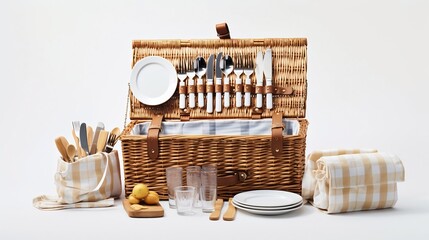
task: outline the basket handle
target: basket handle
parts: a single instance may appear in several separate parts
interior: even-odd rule
[[[164,116],[162,114],[158,114],[153,117],[150,125],[148,130],[147,139],[147,147],[148,155],[150,159],[154,159],[158,158],[159,152],[159,143],[158,141],[159,133],[161,130],[161,124]]]
[[[227,23],[218,23],[220,24],[216,24],[216,26],[217,36],[221,39],[231,39],[229,29]]]
[[[283,147],[283,131],[285,127],[282,120],[283,116],[283,112],[275,112],[272,117],[272,143],[271,147],[272,153],[275,157],[279,157],[282,155]]]

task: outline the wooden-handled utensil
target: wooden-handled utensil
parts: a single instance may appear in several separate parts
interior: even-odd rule
[[[90,154],[95,154],[97,152],[98,142],[99,137],[101,129],[102,130],[104,130],[104,124],[101,122],[99,122],[96,128],[94,137],[92,141],[90,150]]]
[[[90,155],[91,144],[92,144],[94,136],[94,132],[92,127],[88,125],[87,126],[87,135],[88,147],[89,151],[88,154]]]
[[[212,220],[219,220],[221,212],[221,210],[223,206],[223,199],[217,199],[215,203],[215,207],[213,212],[210,215],[209,219]]]
[[[97,143],[97,153],[101,153],[105,148],[105,147],[109,133],[108,131],[104,130],[100,130]]]
[[[57,148],[60,153],[62,157],[65,161],[69,161],[68,154],[67,156],[67,151],[66,149],[68,145],[64,145],[64,137],[60,136],[55,139],[55,143],[57,147]]]
[[[229,198],[229,202],[227,211],[225,212],[223,216],[223,220],[227,221],[231,221],[235,219],[236,211],[236,209],[232,202],[232,198]]]
[[[67,154],[70,162],[74,162],[76,154],[76,148],[73,144],[69,144],[67,147]]]
[[[73,128],[72,133],[72,135],[75,141],[78,157],[80,158],[84,156],[84,152],[80,145],[80,141],[79,137],[80,133],[80,122],[78,121],[73,121],[72,124]]]

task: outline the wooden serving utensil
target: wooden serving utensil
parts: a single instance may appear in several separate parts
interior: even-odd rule
[[[215,203],[215,207],[213,212],[210,215],[209,219],[212,220],[219,220],[221,212],[221,210],[223,206],[223,199],[217,199]]]
[[[78,135],[77,136],[75,130],[72,130],[72,135],[75,141],[77,152],[78,157],[80,158],[84,156],[83,150],[80,146],[80,141]]]
[[[66,144],[65,146],[63,142],[64,140],[62,139],[66,139],[64,137],[60,136],[55,139],[55,143],[57,147],[57,148],[60,153],[62,157],[65,161],[69,161],[66,148]]]
[[[87,125],[87,134],[88,148],[91,149],[91,145],[93,141],[94,133],[93,128],[91,126]],[[90,155],[90,152],[89,153]]]
[[[76,154],[76,148],[73,144],[69,144],[67,147],[67,154],[70,162],[74,162],[74,161]]]
[[[227,211],[225,212],[223,216],[223,220],[227,221],[231,221],[235,219],[236,211],[236,209],[232,202],[232,198],[229,198],[229,202]]]
[[[99,134],[98,140],[97,143],[97,153],[101,153],[105,148],[105,147],[109,133],[109,132],[105,130],[101,130]]]

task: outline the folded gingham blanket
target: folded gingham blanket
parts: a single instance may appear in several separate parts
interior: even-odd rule
[[[272,119],[250,120],[238,120],[220,119],[218,120],[203,120],[182,122],[176,121],[162,122],[161,130],[160,134],[163,135],[272,135]],[[283,133],[285,135],[298,135],[299,131],[299,122],[294,119],[283,119],[283,123],[285,126]],[[144,122],[134,126],[132,134],[137,135],[146,135],[149,128],[150,122]]]
[[[387,208],[393,207],[396,203],[398,198],[397,193],[397,181],[404,181],[404,168],[402,162],[397,156],[387,153],[361,153],[357,154],[347,154],[332,156],[322,156],[316,161],[317,169],[311,172],[316,181],[312,200],[313,205],[330,213],[335,213]]]
[[[316,186],[316,180],[312,172],[317,169],[316,161],[325,156],[335,156],[349,154],[370,153],[374,153],[378,151],[374,149],[327,149],[329,150],[314,151],[306,158],[305,163],[305,167],[304,174],[302,182],[302,198],[309,200],[313,198],[315,186]]]

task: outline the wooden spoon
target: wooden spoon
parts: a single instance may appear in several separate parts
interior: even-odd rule
[[[67,147],[67,154],[70,162],[74,162],[75,160],[76,152],[76,148],[73,144],[69,144]]]
[[[63,138],[65,139],[64,137],[60,136],[55,139],[55,143],[57,147],[57,148],[60,153],[62,157],[65,161],[69,161],[66,148],[66,145],[63,144]]]
[[[115,145],[118,140],[120,136],[120,129],[117,127],[115,127],[110,133],[115,136],[115,138],[114,142],[112,146]]]

